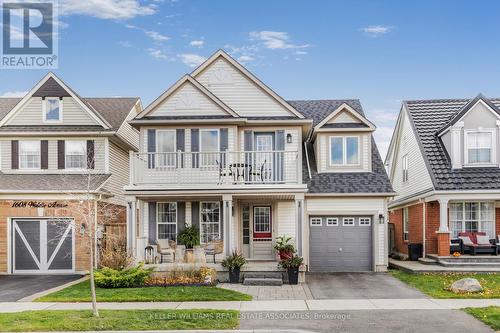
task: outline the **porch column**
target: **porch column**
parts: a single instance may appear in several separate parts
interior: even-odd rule
[[[437,243],[438,241],[437,248],[438,256],[448,256],[450,253],[450,232],[448,226],[448,199],[439,199],[440,209],[440,226],[437,232]]]
[[[295,238],[296,242],[297,254],[302,257],[302,241],[303,243],[302,236],[302,230],[304,215],[304,195],[302,194],[300,195],[296,195],[295,198],[295,232],[296,230]]]
[[[136,257],[136,246],[135,242],[136,228],[136,202],[135,198],[132,200],[128,200],[127,205],[127,245],[128,251],[132,256]]]
[[[232,203],[233,205],[232,199],[232,195],[223,195],[223,212],[224,234],[224,244],[225,252],[226,256],[229,256],[233,250],[234,238],[233,232],[234,228],[233,224]]]

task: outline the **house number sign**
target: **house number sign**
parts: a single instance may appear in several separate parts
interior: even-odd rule
[[[14,208],[64,208],[68,206],[67,204],[62,203],[55,201],[51,202],[29,201],[15,201],[12,205],[11,207]]]

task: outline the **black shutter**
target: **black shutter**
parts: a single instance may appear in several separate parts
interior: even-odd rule
[[[200,224],[199,217],[200,207],[199,202],[193,202],[191,203],[192,219],[192,226],[197,227],[195,228],[200,228]]]
[[[48,169],[48,141],[46,140],[41,140],[41,163],[41,169]]]
[[[95,167],[95,145],[93,140],[87,140],[87,168],[90,169],[94,169]]]
[[[192,159],[192,167],[194,168],[198,168],[199,166],[199,153],[198,155],[199,149],[199,129],[191,129],[191,149],[192,155],[191,153]]]
[[[185,222],[185,217],[186,207],[185,202],[177,202],[177,235],[182,231],[184,230],[186,221]]]
[[[179,151],[184,152],[185,150],[185,130],[183,129],[177,129],[176,132],[176,150]],[[177,161],[177,167],[183,168],[184,166],[184,154],[180,154],[180,161]]]
[[[284,163],[285,163],[284,159],[285,141],[285,130],[277,130],[275,134],[275,150],[276,150],[274,158],[274,171],[275,179],[273,180],[279,181],[283,181],[284,167]]]
[[[156,143],[156,130],[154,129],[148,129],[147,132],[147,141],[148,161],[148,168],[150,169],[154,169],[155,167],[155,161]]]
[[[65,141],[63,140],[58,140],[58,169],[65,169]]]
[[[220,128],[220,153],[221,151],[220,157],[220,161],[222,166],[226,166],[226,161],[228,157],[226,155],[226,151],[228,148],[228,128]]]
[[[11,143],[11,168],[14,169],[19,169],[19,141],[17,140],[12,140]]]
[[[249,130],[245,130],[244,133],[244,151],[249,153],[245,153],[245,164],[250,165],[252,165],[252,155],[251,151],[253,151],[253,140],[254,138],[253,131]],[[245,168],[245,179],[250,180],[251,176],[249,172],[251,168]]]
[[[157,202],[149,202],[148,223],[149,232],[148,235],[149,244],[156,244],[157,242],[157,235],[156,230],[157,232],[156,226],[157,222],[156,209]]]

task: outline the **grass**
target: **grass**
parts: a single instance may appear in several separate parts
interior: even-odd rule
[[[69,310],[55,311],[29,311],[17,313],[0,313],[0,331],[19,332],[44,331],[79,331],[128,330],[132,331],[147,330],[203,330],[207,329],[216,330],[236,329],[239,325],[238,311],[200,310],[100,310],[100,318],[92,317],[92,312],[88,310]]]
[[[392,275],[400,280],[434,298],[474,298],[478,299],[485,298],[500,298],[500,274],[492,273],[425,273],[417,274],[409,273],[397,270],[390,271]],[[458,294],[454,293],[449,289],[452,283],[463,278],[473,278],[477,279],[483,288],[483,292],[473,293],[464,293]]]
[[[463,310],[470,314],[487,325],[489,325],[492,329],[496,331],[500,331],[500,307],[488,307],[484,308],[467,308]]]
[[[185,301],[247,301],[253,298],[249,295],[221,288],[204,286],[191,286],[187,287],[175,286],[170,287],[154,287],[132,288],[122,288],[112,289],[96,288],[96,293],[98,302],[166,302],[170,301],[174,302]],[[41,297],[35,300],[37,302],[91,302],[90,287],[90,282],[87,280],[53,293]]]

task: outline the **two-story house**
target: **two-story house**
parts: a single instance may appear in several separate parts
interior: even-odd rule
[[[450,239],[457,238],[460,232],[484,232],[491,238],[495,238],[500,232],[500,212],[499,208],[500,198],[500,101],[480,95],[472,99],[419,100],[403,102],[386,161],[389,175],[397,193],[390,205],[390,221],[394,226],[395,251],[406,254],[408,243],[423,243],[423,254],[450,255]]]
[[[190,74],[184,76],[129,122],[140,131],[140,152],[130,154],[130,184],[125,188],[130,208],[128,212],[128,246],[139,260],[144,259],[145,246],[175,239],[185,225],[195,225],[199,230],[202,245],[216,240],[224,242],[223,257],[236,250],[253,262],[272,262],[268,267],[276,268],[276,255],[273,249],[276,237],[286,235],[292,237],[308,268],[315,271],[366,271],[385,270],[387,265],[387,223],[386,218],[387,198],[394,194],[372,136],[375,126],[367,120],[358,100],[286,101],[221,49]]]
[[[0,98],[0,274],[83,272],[89,269],[89,248],[84,242],[83,236],[85,229],[92,226],[86,210],[94,211],[101,229],[97,234],[104,235],[106,224],[126,224],[126,204],[123,188],[128,182],[129,151],[138,150],[139,133],[125,121],[134,117],[141,111],[140,99],[136,98],[82,98],[56,76],[50,72],[22,98]],[[86,209],[85,202],[91,202],[92,208]]]

